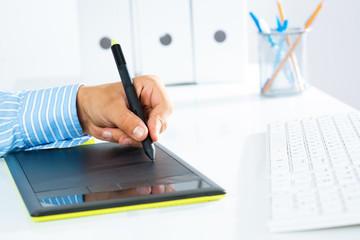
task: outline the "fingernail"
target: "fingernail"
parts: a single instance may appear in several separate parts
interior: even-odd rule
[[[107,140],[111,140],[112,136],[112,134],[110,130],[107,130],[103,131],[103,135],[102,133],[103,138]]]
[[[126,138],[122,141],[122,145],[130,145],[131,143],[131,139],[130,138]]]
[[[133,130],[133,135],[136,140],[140,139],[143,135],[145,131],[142,127],[138,126]]]
[[[141,195],[146,195],[150,194],[150,187],[138,187],[140,188],[136,188],[137,192]]]
[[[165,186],[164,185],[160,185],[158,186],[160,193],[166,192],[165,191]]]

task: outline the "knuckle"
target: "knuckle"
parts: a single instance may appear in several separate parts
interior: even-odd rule
[[[159,76],[155,75],[147,75],[146,78],[147,81],[156,86],[160,87],[164,86],[164,84],[162,80]]]
[[[161,131],[161,133],[167,129],[168,125],[167,121],[166,123],[165,121],[161,126],[160,133]]]
[[[169,112],[169,116],[170,115],[174,112],[174,108],[172,103],[170,102],[169,102],[167,107]]]
[[[164,103],[163,111],[163,115],[165,116],[169,116],[173,113],[174,109],[174,108],[171,102],[168,101]]]
[[[161,82],[161,78],[157,75],[149,75],[149,78],[153,80],[154,81]]]

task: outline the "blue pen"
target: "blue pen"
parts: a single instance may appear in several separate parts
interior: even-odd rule
[[[288,19],[284,20],[283,24],[281,24],[280,20],[277,16],[276,18],[278,27],[277,26],[277,31],[280,32],[282,32],[286,30],[288,25],[288,20],[286,20]]]
[[[258,29],[259,33],[263,32],[262,31],[258,20],[256,16],[251,12],[250,11],[250,15],[255,23]]]
[[[278,45],[277,53],[276,54],[274,64],[274,72],[277,67],[284,54],[283,48],[285,44],[284,45],[285,39],[285,35],[281,35],[280,38]],[[294,81],[293,71],[291,67],[286,63],[283,69],[287,80],[291,83]],[[279,18],[277,16],[277,24],[278,26],[276,30],[279,32],[282,32],[286,30],[288,25],[288,20],[284,20],[283,24],[281,24],[281,22]]]
[[[267,34],[268,39],[272,47],[274,47],[276,45],[274,41],[273,40],[273,39],[270,34],[271,34],[271,30],[269,26],[265,20],[261,18],[259,20],[259,24],[261,28],[263,33]]]
[[[250,15],[253,20],[254,21],[256,26],[258,29],[259,33],[262,33],[263,32],[259,21],[257,17],[255,16],[253,12],[250,12]],[[272,39],[270,35],[268,35],[269,42],[270,42],[273,47],[275,44]]]

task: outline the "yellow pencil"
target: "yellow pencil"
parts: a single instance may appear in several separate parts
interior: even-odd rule
[[[270,79],[265,85],[262,90],[263,93],[266,93],[270,88],[273,82],[277,75],[283,67],[285,64],[287,60],[299,43],[302,35],[299,35],[298,37],[293,44],[287,54],[279,65],[274,73]],[[306,23],[304,29],[307,29],[311,24],[314,20],[321,9],[324,3],[324,0],[318,5],[318,6]]]
[[[323,5],[324,1],[324,0],[318,5],[318,6],[314,12],[308,20],[306,24],[305,25],[304,29],[307,29],[311,24],[321,9]]]
[[[295,71],[297,85],[299,90],[302,91],[304,88],[303,80],[301,75],[300,70],[296,56],[292,51],[291,56],[292,63]],[[280,1],[277,1],[277,5],[278,7],[281,20],[281,21],[283,24],[285,20],[285,16],[284,9]],[[291,40],[289,35],[285,34],[286,38],[287,45],[290,46],[292,45]]]
[[[280,17],[282,22],[283,23],[285,19],[284,10],[281,3],[279,2],[281,1],[277,1],[277,5],[279,10]]]

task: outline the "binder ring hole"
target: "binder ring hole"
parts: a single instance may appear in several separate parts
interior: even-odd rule
[[[220,30],[219,30],[215,32],[214,37],[215,41],[220,43],[225,41],[226,39],[226,33],[224,31]]]
[[[100,39],[100,43],[99,43],[101,47],[101,48],[105,49],[109,49],[111,46],[111,42],[110,38],[106,37],[104,37]]]
[[[161,37],[160,36],[160,40],[159,38],[161,44],[165,46],[167,46],[171,44],[172,40],[172,38],[170,34],[167,33]]]

